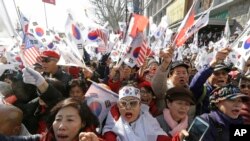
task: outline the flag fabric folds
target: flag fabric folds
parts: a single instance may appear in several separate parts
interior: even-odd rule
[[[46,3],[53,4],[55,5],[56,4],[56,0],[41,0]]]
[[[137,66],[142,66],[144,63],[146,59],[146,57],[148,57],[152,52],[150,48],[149,48],[146,40],[144,39],[142,44],[140,50],[137,60]]]
[[[20,12],[20,21],[22,28],[23,32],[26,34],[28,31],[29,20],[26,18],[22,12]]]
[[[29,38],[25,35],[24,40],[24,45],[21,46],[21,50],[23,57],[24,60],[22,61],[24,61],[26,65],[25,67],[30,66],[31,66],[36,63],[36,62],[41,61],[40,54],[37,48],[30,42]]]
[[[33,21],[31,22],[30,20],[28,33],[33,35],[33,37],[39,41],[43,46],[47,46],[54,40],[54,36],[52,34],[48,29],[43,26],[42,26],[35,21]]]
[[[149,21],[147,17],[141,15],[135,14],[133,14],[132,19],[130,22],[132,22],[128,25],[131,26],[128,31],[129,35],[133,38],[135,38],[138,32],[143,32],[147,26]]]
[[[193,25],[195,20],[194,18],[195,14],[195,10],[194,9],[197,2],[197,0],[195,0],[195,1],[189,10],[187,14],[181,24],[178,30],[178,33],[174,41],[174,43],[178,46],[180,46],[185,42],[184,39],[182,39],[184,36],[186,31]]]
[[[247,25],[249,26],[245,28],[241,35],[239,35],[239,37],[232,43],[232,47],[233,51],[235,51],[239,53],[244,59],[246,62],[250,56],[250,25]]]
[[[178,47],[183,45],[189,37],[190,37],[200,29],[208,24],[210,12],[213,4],[211,4],[211,7],[202,13],[200,17],[196,20],[194,18],[195,14],[196,16],[195,8],[198,0],[196,0],[193,4],[188,13],[181,24],[181,25],[178,30],[178,33],[176,37],[174,42]]]
[[[87,103],[87,104],[90,108],[93,113],[97,116],[101,124],[103,122],[106,117],[108,113],[110,108],[118,101],[118,94],[115,93],[110,90],[104,88],[97,84],[98,83],[92,82],[92,84],[88,90],[85,95]]]
[[[69,12],[65,27],[65,33],[69,40],[73,43],[77,45],[80,44],[82,44],[84,41],[83,37],[82,32],[80,29],[79,25],[74,21],[73,17]]]
[[[96,29],[96,32],[99,37],[104,43],[105,46],[107,46],[108,40],[108,34],[106,33],[105,32],[103,29],[98,29],[100,28]]]

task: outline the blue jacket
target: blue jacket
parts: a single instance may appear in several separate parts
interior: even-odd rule
[[[193,92],[196,102],[198,102],[202,95],[204,88],[205,88],[206,95],[205,96],[202,101],[203,102],[196,103],[196,115],[201,115],[203,113],[208,113],[209,111],[209,98],[210,94],[214,88],[210,84],[206,82],[208,78],[212,75],[213,71],[213,68],[208,65],[206,65],[196,73],[191,82],[189,88],[190,86],[190,90]]]
[[[203,141],[214,141],[218,140],[225,141],[229,141],[230,139],[230,133],[229,135],[230,129],[230,125],[237,124],[243,124],[243,119],[240,117],[236,119],[233,119],[229,117],[223,113],[218,110],[214,110],[209,113],[204,113],[206,114],[201,115],[201,118],[208,122],[209,123],[209,127],[202,140]],[[218,131],[219,130],[221,131]]]

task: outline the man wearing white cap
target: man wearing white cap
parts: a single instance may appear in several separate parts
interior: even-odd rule
[[[141,104],[140,95],[140,90],[132,86],[126,86],[119,90],[119,99],[116,106],[115,104],[111,109],[108,115],[107,120],[103,129],[103,134],[105,139],[111,141],[117,141],[115,140],[124,141],[157,141],[166,140],[164,141],[172,140],[167,135],[161,128],[159,124],[156,119],[152,117],[147,108],[143,107],[146,105]]]

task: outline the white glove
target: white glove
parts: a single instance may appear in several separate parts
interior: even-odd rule
[[[24,83],[32,84],[38,87],[39,86],[44,82],[45,82],[45,80],[43,76],[38,72],[34,70],[29,67],[27,67],[22,70],[23,72],[23,79]]]

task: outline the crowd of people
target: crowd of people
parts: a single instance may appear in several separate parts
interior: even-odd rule
[[[200,117],[210,125],[202,140],[207,141],[221,140],[225,141],[229,141],[229,127],[233,124],[250,124],[250,73],[247,71],[250,66],[250,61],[246,61],[244,72],[233,73],[237,69],[222,62],[232,50],[228,46],[218,51],[210,63],[197,70],[194,65],[191,59],[173,61],[174,51],[175,46],[169,45],[166,50],[160,53],[161,62],[156,61],[153,56],[149,56],[142,66],[132,68],[125,64],[118,66],[112,62],[109,54],[104,55],[99,62],[95,61],[86,62],[87,68],[58,66],[57,63],[61,55],[56,52],[49,50],[41,53],[42,61],[37,63],[32,67],[26,67],[19,71],[5,70],[1,77],[0,90],[1,94],[0,105],[0,141],[7,141],[79,141],[178,141],[189,135],[187,130],[195,117]],[[89,79],[116,93],[119,97],[116,103],[110,108],[104,121],[100,122],[97,117],[90,109],[85,98],[85,94],[91,85]]]

